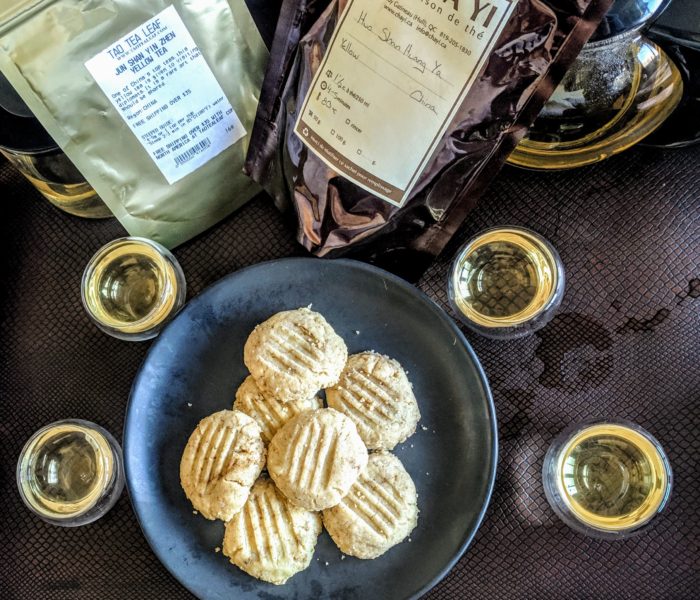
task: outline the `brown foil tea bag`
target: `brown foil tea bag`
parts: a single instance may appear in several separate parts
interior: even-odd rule
[[[271,194],[282,210],[293,204],[298,220],[298,242],[318,256],[337,256],[352,251],[355,255],[404,274],[416,276],[442,250],[531,123],[612,2],[606,0],[284,0],[246,162],[246,171]]]

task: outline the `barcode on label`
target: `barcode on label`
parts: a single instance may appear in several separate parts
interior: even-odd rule
[[[211,142],[209,138],[206,138],[201,141],[190,148],[181,154],[175,157],[175,161],[176,167],[187,162],[195,156],[211,146]]]

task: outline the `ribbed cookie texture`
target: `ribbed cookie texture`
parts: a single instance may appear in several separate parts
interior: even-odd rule
[[[223,544],[223,551],[230,561],[252,576],[277,585],[285,583],[289,577],[306,568],[310,564],[322,525],[319,514],[295,506],[289,502],[270,479],[262,476],[255,484],[245,505],[227,524]]]
[[[288,402],[282,402],[274,398],[266,397],[259,388],[252,376],[248,376],[237,390],[233,408],[242,412],[254,419],[261,429],[263,441],[268,444],[277,432],[285,423],[298,414],[307,410],[323,408],[323,401],[317,396],[302,400],[296,400]]]
[[[337,504],[348,491],[366,465],[368,458],[367,451],[352,421],[342,414],[332,409],[321,409],[302,413],[287,422],[274,437],[269,445],[267,469],[272,479],[289,500],[298,506],[311,510],[320,510]]]
[[[415,485],[398,458],[387,452],[378,452],[370,455],[367,467],[339,504],[323,511],[323,522],[331,537],[343,553],[363,559],[372,559],[378,557],[407,537],[417,524],[418,511]]]
[[[364,352],[350,356],[337,384],[326,390],[327,401],[329,406],[347,415],[355,424],[360,436],[370,450],[379,449],[390,450],[414,433],[420,417],[419,409],[408,378],[399,362],[387,356],[372,352]]]
[[[227,521],[242,508],[246,501],[252,486],[264,467],[266,452],[259,427],[253,419],[239,411],[224,410],[203,418],[189,438],[180,463],[180,479],[182,487],[195,509],[208,519],[219,519]]]
[[[345,343],[335,332],[322,315],[307,308],[277,313],[256,327],[247,340],[244,349],[244,362],[260,389],[266,396],[276,398],[282,402],[303,401],[314,396],[318,390],[336,384],[347,359],[347,349]]]

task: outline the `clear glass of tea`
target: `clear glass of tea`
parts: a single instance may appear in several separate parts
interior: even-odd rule
[[[118,499],[124,487],[124,472],[122,452],[119,444],[109,432],[94,423],[76,419],[69,419],[52,423],[41,428],[27,441],[20,454],[17,465],[16,476],[19,493],[26,506],[43,520],[53,524],[68,527],[84,525],[97,520],[109,511]]]
[[[448,297],[460,320],[472,330],[487,337],[498,338],[515,338],[527,335],[539,329],[552,319],[564,296],[565,282],[564,266],[557,252],[551,244],[536,232],[518,226],[507,226],[485,230],[470,239],[458,252],[453,261],[448,282]]]
[[[123,340],[140,341],[154,338],[174,316],[184,304],[186,292],[185,276],[176,258],[165,247],[154,241],[137,237],[127,237],[114,240],[99,249],[89,262],[84,272],[81,284],[82,300],[87,313],[96,325],[106,333]]]
[[[608,539],[622,539],[640,531],[667,506],[672,486],[672,470],[665,452],[659,443],[649,432],[629,421],[619,419],[603,421],[597,420],[586,421],[567,428],[554,440],[545,457],[543,467],[543,480],[546,497],[556,514],[573,529],[590,536]]]

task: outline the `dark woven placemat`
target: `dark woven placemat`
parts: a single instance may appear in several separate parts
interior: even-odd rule
[[[499,418],[500,458],[496,488],[486,519],[468,553],[429,597],[435,599],[480,598],[694,598],[700,588],[698,448],[700,439],[700,150],[665,152],[634,150],[598,166],[562,174],[540,174],[508,169],[501,174],[461,233],[461,240],[487,226],[517,223],[538,230],[558,248],[568,271],[568,288],[559,316],[539,334],[520,341],[498,342],[469,336],[491,381]],[[115,508],[98,523],[72,530],[46,525],[23,508],[15,489],[14,467],[23,443],[41,424],[73,416],[96,421],[120,437],[130,384],[149,345],[120,342],[103,334],[90,324],[80,304],[79,285],[83,268],[98,246],[123,233],[116,221],[87,222],[59,213],[4,163],[0,165],[2,280],[0,303],[0,599],[176,599],[192,597],[162,568],[143,539],[125,493]],[[568,424],[590,416],[626,417],[649,429],[665,446],[674,469],[675,485],[669,507],[648,532],[623,542],[600,542],[574,533],[556,519],[543,497],[540,475],[542,457],[553,436]],[[280,217],[266,200],[258,199],[206,234],[175,251],[187,275],[190,297],[233,270],[268,259],[300,252]],[[419,285],[444,307],[448,256],[433,266]]]

